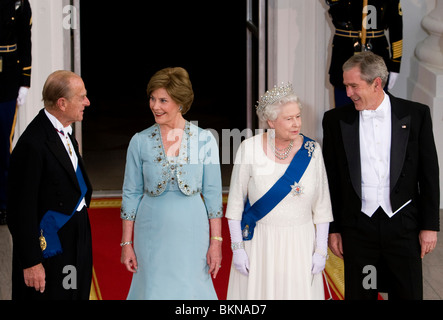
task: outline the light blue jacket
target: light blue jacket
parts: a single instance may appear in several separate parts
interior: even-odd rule
[[[179,149],[181,153],[175,158],[167,158],[163,147],[160,127],[156,124],[145,130],[134,135],[128,147],[124,180],[121,213],[121,219],[135,220],[138,206],[143,196],[155,197],[160,196],[166,191],[171,180],[175,180],[181,192],[188,196],[199,194],[203,196],[209,219],[220,218],[223,214],[221,177],[218,146],[214,137],[210,131],[204,130],[187,121]]]

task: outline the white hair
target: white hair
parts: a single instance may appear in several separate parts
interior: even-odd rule
[[[299,99],[297,95],[293,94],[289,94],[278,101],[272,104],[268,105],[263,108],[259,110],[257,110],[257,115],[260,120],[264,122],[267,122],[268,120],[272,121],[276,120],[281,110],[281,107],[287,104],[288,103],[297,103],[300,109],[302,109],[302,106]]]

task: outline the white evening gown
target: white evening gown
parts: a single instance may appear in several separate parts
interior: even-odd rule
[[[293,300],[306,299],[324,299],[324,291],[321,273],[314,276],[311,275],[312,258],[315,248],[315,224],[329,222],[333,220],[326,174],[320,145],[315,142],[315,150],[312,154],[312,159],[304,174],[299,182],[302,188],[302,194],[298,195],[288,194],[278,205],[256,224],[253,239],[245,242],[245,249],[248,255],[250,263],[249,277],[239,273],[232,264],[228,288],[227,299],[231,300],[243,300],[247,299],[260,300],[274,299],[278,300],[289,299]],[[226,218],[240,221],[247,195],[251,205],[265,194],[284,173],[289,165],[276,163],[265,155],[262,145],[263,133],[243,141],[237,153],[232,175],[226,214]]]

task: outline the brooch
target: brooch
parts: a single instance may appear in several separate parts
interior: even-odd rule
[[[305,143],[304,148],[308,150],[308,156],[311,157],[313,152],[315,149],[315,142],[313,141],[309,141]]]
[[[299,184],[295,182],[294,181],[294,185],[291,185],[292,190],[291,191],[292,196],[301,196],[299,195],[303,194],[303,187]]]

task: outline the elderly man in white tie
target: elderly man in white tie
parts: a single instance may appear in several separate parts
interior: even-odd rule
[[[92,251],[91,232],[87,208],[91,200],[92,188],[76,140],[71,134],[71,125],[75,122],[83,120],[84,109],[91,104],[86,95],[86,89],[81,77],[69,71],[60,70],[52,73],[46,81],[42,91],[44,106],[20,137],[12,153],[8,178],[8,225],[12,235],[13,245],[12,300],[88,300],[92,276]]]
[[[323,143],[325,164],[328,175],[334,219],[330,226],[329,247],[334,254],[344,259],[345,273],[345,299],[376,299],[380,288],[387,292],[389,299],[423,299],[422,258],[435,248],[439,229],[439,170],[429,107],[421,104],[397,98],[383,91],[389,74],[382,58],[370,52],[364,52],[351,57],[343,66],[344,83],[348,97],[354,102],[342,108],[327,111],[323,118],[324,139]],[[374,270],[370,276],[367,270]]]

